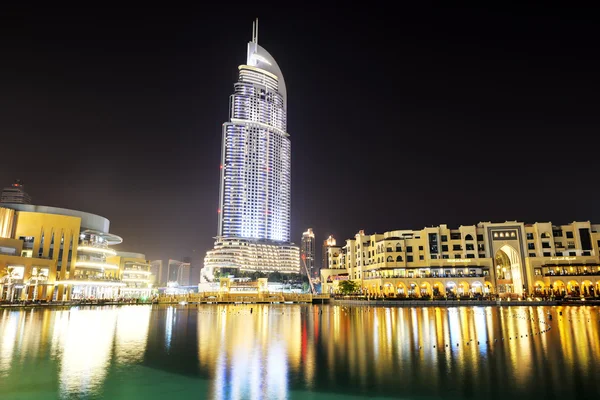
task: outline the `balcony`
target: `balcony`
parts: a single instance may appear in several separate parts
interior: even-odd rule
[[[120,280],[109,278],[104,278],[85,276],[76,276],[73,278],[68,280],[58,281],[55,283],[58,285],[68,285],[91,286],[118,286],[123,287],[127,285]]]
[[[80,252],[96,254],[102,254],[110,256],[114,256],[117,254],[115,250],[109,249],[108,247],[90,246],[83,246],[81,245],[76,249]]]
[[[151,275],[151,273],[150,271],[134,269],[124,269],[123,273],[126,274],[133,274],[146,275]]]
[[[75,262],[75,268],[86,268],[106,270],[118,270],[120,266],[113,264],[106,263],[104,262],[87,260],[83,259],[84,260],[80,259],[79,260]]]
[[[104,248],[104,249],[108,248],[108,244],[105,242],[94,242],[86,240],[83,240],[79,241],[78,247],[81,246],[85,247]]]
[[[479,274],[476,273],[472,274],[427,274],[416,276],[411,276],[407,275],[403,276],[399,275],[379,276],[368,276],[364,278],[364,280],[375,279],[425,279],[448,278],[479,278],[488,276],[490,275]]]
[[[133,283],[149,283],[150,281],[150,279],[146,278],[124,278],[120,281],[124,282]]]
[[[546,276],[551,277],[570,276],[600,276],[600,271],[580,271],[568,272],[563,271],[559,272],[548,272],[543,275]]]

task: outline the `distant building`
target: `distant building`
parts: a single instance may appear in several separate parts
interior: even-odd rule
[[[152,281],[153,285],[158,287],[165,286],[167,281],[166,270],[163,266],[163,260],[155,260],[150,262],[150,270],[152,274]]]
[[[336,242],[335,238],[331,235],[329,235],[329,236],[323,243],[322,252],[321,254],[322,258],[321,265],[321,269],[328,269],[329,267],[328,252],[328,248],[334,246],[336,246]]]
[[[31,197],[25,192],[23,183],[17,179],[12,185],[3,189],[0,198],[0,203],[25,204],[31,204]]]
[[[127,285],[120,289],[121,297],[130,298],[146,298],[151,296],[152,292],[152,287],[150,265],[144,254],[119,251],[117,251],[115,256],[107,257],[107,261],[118,266],[121,273],[121,281]]]
[[[187,262],[169,259],[168,264],[168,282],[176,282],[180,286],[190,286],[190,271],[191,263]]]
[[[191,285],[196,285],[200,282],[197,281],[193,283],[192,278],[194,267],[191,257],[183,257],[182,262],[188,266],[184,267],[185,276],[182,276],[182,280],[188,281],[187,282],[186,286]]]
[[[308,228],[308,230],[302,234],[301,245],[300,249],[301,255],[303,259],[309,274],[314,278],[318,273],[315,267],[315,236],[313,232],[312,228]],[[306,275],[306,270],[304,269],[304,265],[301,261],[301,273]]]

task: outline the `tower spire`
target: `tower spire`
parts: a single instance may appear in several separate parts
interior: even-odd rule
[[[252,42],[257,44],[258,42],[258,19],[257,17],[253,23],[252,38]]]
[[[255,37],[255,43],[258,44],[258,16],[255,21],[256,26]]]

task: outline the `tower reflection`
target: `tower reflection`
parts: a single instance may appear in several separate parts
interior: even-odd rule
[[[288,379],[290,374],[298,375],[301,369],[300,365],[305,360],[308,367],[304,376],[310,377],[315,364],[306,360],[309,355],[306,343],[303,347],[303,340],[308,334],[302,323],[303,309],[296,307],[288,307],[273,305],[247,305],[206,307],[198,310],[198,356],[200,368],[209,372],[212,376],[211,397],[239,399],[286,398],[288,391]]]
[[[166,399],[175,390],[190,397],[240,399],[303,398],[312,394],[369,397],[411,398],[415,397],[506,398],[582,398],[600,391],[600,330],[600,309],[596,307],[455,307],[451,308],[318,306],[304,305],[204,305],[200,306],[117,307],[0,311],[0,398],[22,398],[21,393],[31,393],[34,398],[127,398],[132,395]],[[545,320],[549,311],[555,316],[552,321]]]

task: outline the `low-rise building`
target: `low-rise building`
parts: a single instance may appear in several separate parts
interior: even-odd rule
[[[332,247],[328,252],[330,258],[328,268],[321,271],[322,291],[329,293],[336,292],[340,280],[350,279],[358,283],[362,293],[398,297],[450,297],[473,296],[495,293],[502,297],[522,297],[527,295],[596,296],[600,293],[600,259],[599,255],[600,225],[593,225],[589,222],[575,222],[565,225],[554,225],[550,222],[527,224],[515,221],[500,223],[482,222],[476,225],[461,226],[453,230],[444,225],[416,230],[400,230],[368,235],[360,231],[342,247]]]
[[[127,279],[137,278],[146,272],[130,275],[129,266],[137,268],[141,266],[137,256],[141,256],[141,262],[147,265],[143,255],[137,255],[131,260],[126,256],[120,255],[111,247],[122,242],[121,238],[109,232],[110,221],[104,217],[79,211],[60,208],[25,204],[3,203],[0,208],[0,301],[32,300],[59,301],[75,299],[112,299],[122,297],[133,286]]]
[[[121,280],[126,286],[121,288],[120,293],[122,298],[148,298],[152,295],[153,283],[152,273],[150,269],[150,263],[144,254],[127,252],[121,251],[117,251],[115,256],[110,257],[107,261],[119,266]]]

